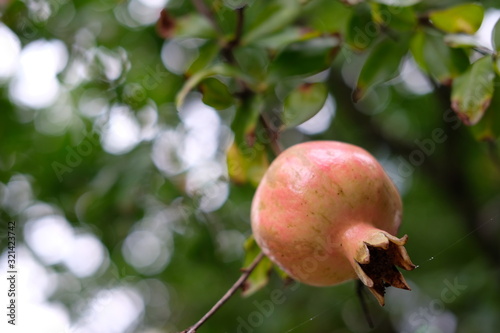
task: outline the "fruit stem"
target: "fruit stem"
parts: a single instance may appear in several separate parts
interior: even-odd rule
[[[237,290],[241,288],[255,268],[261,261],[264,257],[264,255],[261,251],[256,257],[252,263],[246,268],[243,269],[243,273],[237,281],[233,285],[217,302],[197,323],[185,330],[179,333],[195,333],[210,317],[214,315],[217,310],[235,294]]]
[[[373,321],[370,315],[366,301],[364,292],[363,288],[366,286],[360,281],[362,280],[357,280],[356,283],[356,292],[358,296],[364,316],[367,322],[370,329],[373,329],[374,327]]]

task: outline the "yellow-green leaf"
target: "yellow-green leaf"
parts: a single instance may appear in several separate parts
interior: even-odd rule
[[[262,288],[268,284],[269,278],[270,273],[273,266],[272,262],[266,257],[264,257],[255,268],[252,272],[243,286],[242,296],[249,296]],[[250,236],[245,242],[244,247],[246,253],[244,263],[244,267],[248,267],[254,260],[261,251],[261,250],[255,241],[254,237]]]
[[[252,186],[257,187],[269,166],[269,162],[267,157],[267,153],[264,144],[258,143],[250,147],[244,143],[239,145],[233,143],[227,152],[227,164],[229,177],[233,183],[240,185],[250,183]]]
[[[480,28],[484,15],[484,9],[481,5],[473,3],[466,4],[463,4],[440,10],[432,11],[429,15],[429,17],[434,26],[443,31],[449,33],[462,33],[473,34]]]
[[[371,4],[373,21],[382,26],[390,28],[399,31],[406,31],[413,30],[417,23],[417,15],[412,7],[404,7],[402,8],[398,7],[390,6],[380,3],[375,3],[375,2]]]
[[[238,105],[235,116],[231,124],[231,128],[235,136],[235,141],[238,146],[243,146],[244,144],[250,146],[254,143],[256,136],[255,131],[259,117],[264,108],[264,102],[261,95],[255,95],[250,98],[246,98],[242,103]]]
[[[495,121],[494,117],[497,110],[489,109],[485,113],[483,117],[480,122],[473,126],[471,126],[471,131],[477,141],[493,142],[497,139],[498,133],[495,133],[494,126],[494,121]]]
[[[500,91],[498,89],[494,91],[490,106],[485,112],[483,118],[475,125],[470,127],[471,131],[474,136],[478,141],[494,142],[500,137],[500,112],[498,112],[500,109]],[[500,79],[497,75],[494,80],[494,86],[497,87],[500,83]]]
[[[282,268],[275,264],[274,265],[274,269],[276,273],[282,280],[289,281],[294,280],[288,275],[289,274],[282,269]]]
[[[269,165],[267,154],[266,147],[262,142],[259,142],[259,137],[256,132],[257,125],[260,114],[264,106],[261,96],[257,95],[245,100],[242,104],[238,106],[236,114],[231,127],[234,133],[234,143],[229,149],[227,153],[228,172],[231,180],[237,184],[242,184],[249,183],[256,188]]]
[[[469,125],[473,125],[477,124],[490,104],[494,90],[493,80],[495,76],[493,68],[493,62],[491,56],[486,56],[473,63],[466,72],[454,80],[452,88],[452,107],[464,124]]]

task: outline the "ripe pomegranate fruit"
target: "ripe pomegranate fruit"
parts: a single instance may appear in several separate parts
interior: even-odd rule
[[[286,150],[275,159],[260,182],[252,203],[251,218],[254,237],[265,254],[293,278],[307,284],[317,286],[330,286],[358,277],[375,296],[380,304],[384,305],[385,287],[390,286],[410,290],[402,274],[394,266],[409,270],[415,269],[404,247],[408,237],[396,238],[402,215],[402,204],[398,191],[375,158],[366,151],[354,145],[332,141],[317,141],[298,144]]]

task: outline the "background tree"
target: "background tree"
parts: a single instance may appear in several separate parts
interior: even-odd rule
[[[41,332],[178,332],[192,325],[220,298],[259,252],[250,239],[249,209],[254,190],[270,162],[282,149],[302,141],[325,139],[354,143],[368,150],[382,163],[403,195],[405,213],[401,233],[411,236],[406,248],[419,268],[405,275],[413,291],[390,290],[384,308],[367,298],[375,329],[368,328],[352,282],[326,289],[290,283],[264,259],[245,284],[246,298],[235,296],[198,330],[204,332],[471,332],[496,332],[499,322],[500,155],[498,146],[500,130],[499,68],[500,32],[498,4],[494,1],[472,2],[466,1],[370,0],[276,0],[262,1],[226,0],[34,1],[0,1],[0,198],[2,227],[0,269],[7,271],[7,220],[17,220],[17,238],[19,329]]]

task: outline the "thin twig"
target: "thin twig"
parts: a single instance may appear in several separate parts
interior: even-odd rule
[[[192,2],[198,12],[205,16],[210,22],[214,28],[219,34],[223,34],[223,32],[218,23],[213,12],[210,9],[205,3],[203,0],[192,0]]]
[[[247,268],[243,269],[243,273],[237,281],[233,285],[216,303],[196,324],[181,332],[182,333],[194,333],[211,317],[236,293],[238,289],[242,288],[244,284],[257,266],[265,256],[261,251]],[[222,53],[229,63],[233,64],[237,63],[233,53],[234,48],[240,44],[243,32],[244,18],[244,11],[245,7],[236,9],[237,17],[236,28],[234,37],[226,46],[222,51]],[[209,20],[219,34],[223,33],[215,18],[214,14],[207,6],[203,0],[191,0],[196,9]],[[277,135],[275,130],[270,128],[268,123],[262,118],[262,122],[264,127],[271,137],[271,147],[277,156],[282,151],[277,142]],[[243,93],[246,96],[245,92],[249,90],[245,83],[241,80]]]
[[[244,7],[239,8],[236,10],[237,16],[237,22],[235,35],[233,40],[232,43],[234,46],[238,46],[240,44],[242,35],[243,34],[244,18],[244,11],[246,7],[247,6],[242,6]]]
[[[264,254],[261,252],[248,267],[243,270],[243,273],[237,281],[233,285],[224,295],[197,323],[186,330],[185,330],[180,333],[196,333],[196,330],[200,328],[217,310],[235,294],[238,289],[242,287],[250,275],[256,267],[264,257]]]
[[[269,118],[266,113],[262,112],[260,116],[260,120],[269,137],[270,140],[269,145],[276,157],[277,156],[283,151],[283,148],[278,140],[279,134],[279,130],[272,127],[275,127],[270,124],[270,122]]]
[[[360,280],[356,280],[356,290],[361,306],[364,316],[370,328],[371,329],[375,328],[374,327],[373,321],[370,315],[366,301],[365,294],[363,293],[364,289],[364,285]]]
[[[477,52],[481,54],[481,55],[488,56],[495,55],[496,53],[496,52],[486,47],[482,46],[476,46],[478,47],[473,47],[472,49]]]
[[[244,5],[243,7],[236,9],[236,22],[235,33],[232,39],[227,42],[224,47],[221,51],[221,53],[229,63],[234,65],[238,65],[236,59],[234,55],[234,49],[238,47],[241,41],[242,36],[243,32],[244,18],[244,11],[246,7]]]

